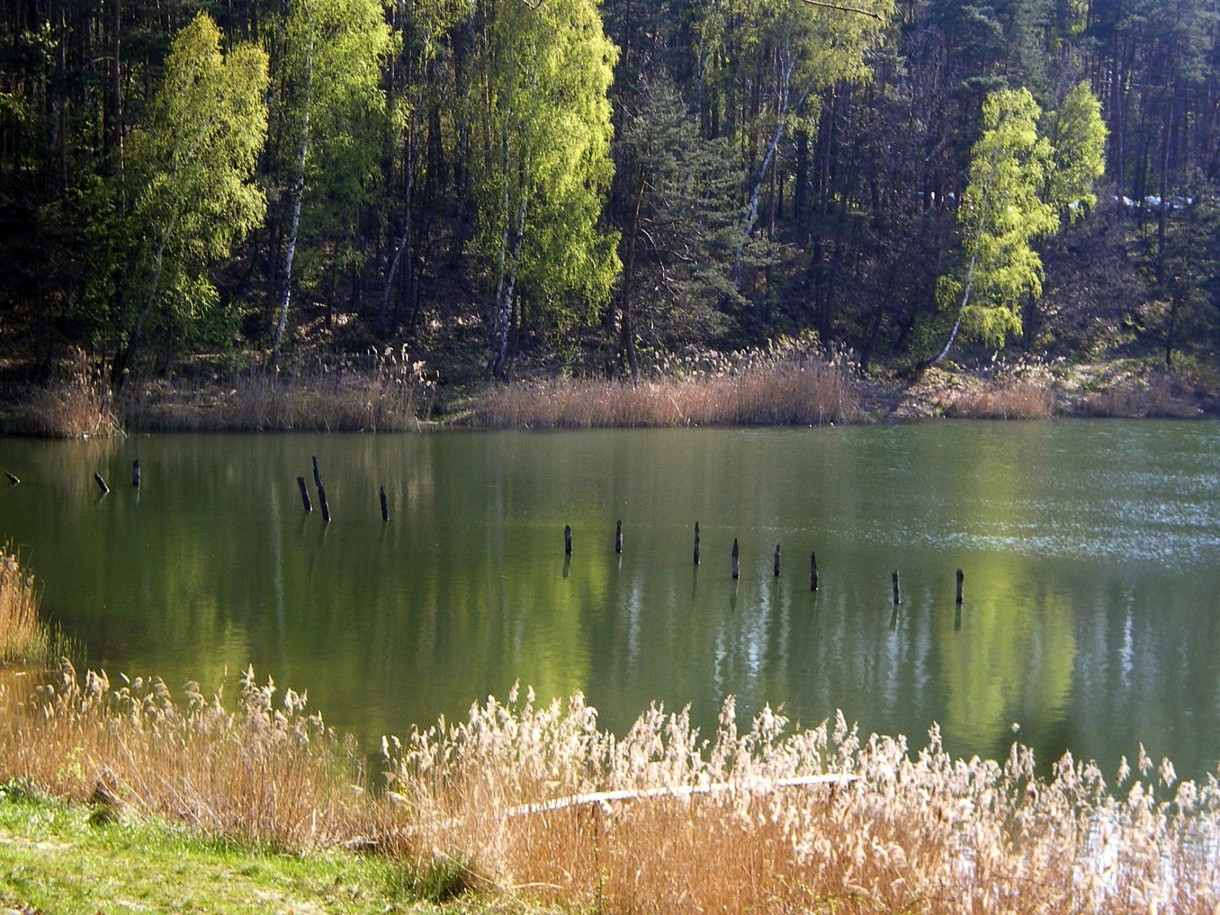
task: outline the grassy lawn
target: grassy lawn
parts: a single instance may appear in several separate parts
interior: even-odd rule
[[[256,851],[197,837],[158,821],[127,816],[117,822],[93,823],[89,807],[64,804],[5,787],[0,792],[0,912],[81,913],[115,912],[248,913],[451,913],[487,910],[476,904],[435,906],[423,900],[399,865],[379,858],[335,852],[300,856]]]

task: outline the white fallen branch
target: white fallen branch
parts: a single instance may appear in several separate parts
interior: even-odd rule
[[[581,794],[513,807],[504,812],[507,817],[528,815],[590,805],[609,806],[612,802],[634,801],[662,797],[682,798],[696,795],[740,791],[763,793],[779,788],[827,785],[836,787],[850,784],[856,781],[858,776],[828,774],[791,777],[772,780],[762,779],[743,781],[716,783],[706,785],[666,786],[637,789],[628,789]]]

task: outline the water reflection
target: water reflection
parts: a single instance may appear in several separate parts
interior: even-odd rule
[[[409,436],[173,436],[87,443],[0,441],[0,465],[25,481],[0,491],[0,533],[18,543],[45,587],[45,606],[88,650],[92,666],[214,685],[249,664],[309,694],[330,721],[368,741],[464,710],[489,692],[503,696],[517,680],[549,698],[584,689],[610,728],[624,729],[651,700],[692,707],[693,719],[710,731],[724,695],[735,694],[743,717],[770,703],[811,724],[841,708],[867,730],[908,733],[915,744],[936,720],[951,752],[1003,755],[1015,724],[1046,760],[1069,748],[1110,768],[1144,742],[1152,754],[1173,756],[1181,774],[1213,770],[1220,755],[1220,640],[1213,599],[1220,585],[1220,433],[1214,423],[978,423],[821,430],[730,430]],[[318,456],[334,520],[303,512],[295,481]],[[117,485],[137,458],[144,474],[139,491]],[[803,557],[817,551],[820,590],[812,593]],[[954,569],[966,570],[965,604],[954,601]],[[741,578],[729,577],[733,538],[741,544]],[[891,601],[889,574],[901,572],[902,603]],[[700,522],[701,565],[692,562],[694,522]],[[100,498],[93,473],[105,474],[114,491]],[[573,527],[574,553],[563,555],[563,525]],[[774,544],[783,545],[783,574],[772,572]],[[617,519],[623,519],[624,553],[613,551]],[[390,518],[381,520],[378,488],[386,491]]]

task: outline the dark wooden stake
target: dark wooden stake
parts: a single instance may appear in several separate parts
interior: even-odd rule
[[[564,530],[564,535],[565,555],[571,555],[573,551],[572,546],[572,531],[570,525],[565,525]]]
[[[899,580],[899,574],[896,570],[891,573],[892,581],[893,603],[896,605],[901,602]]]
[[[5,471],[5,475],[8,479],[11,485],[16,485],[20,484],[21,480],[16,476],[10,472]]]
[[[318,487],[318,494],[322,515],[323,521],[329,523],[331,518],[325,490],[320,484]]]
[[[379,498],[383,522],[388,522],[389,518],[388,503],[387,497],[383,486],[379,486]]]
[[[621,554],[623,551],[623,544],[622,521],[618,520],[616,523],[615,546],[615,552]]]
[[[694,565],[699,565],[701,560],[700,535],[699,521],[695,522],[693,555]]]
[[[297,482],[305,512],[312,512],[312,506],[305,479],[303,476],[297,476]]]
[[[316,487],[321,490],[323,486],[319,469],[318,460],[316,456],[311,457],[313,473],[313,475]]]
[[[94,477],[95,481],[97,484],[103,495],[108,494],[110,490],[104,479],[100,474],[95,472]]]
[[[732,575],[733,579],[739,579],[739,547],[737,538],[735,538],[733,544],[731,557]]]
[[[774,573],[775,577],[779,577],[781,573],[781,551],[780,544],[776,544],[773,557]]]
[[[815,552],[811,552],[810,561],[810,581],[811,591],[817,591],[819,582],[818,575],[818,571]]]
[[[963,570],[959,568],[956,571],[956,591],[955,602],[959,605],[963,603],[963,587],[964,575]]]
[[[134,488],[139,488],[141,480],[141,472],[139,460],[133,460],[132,467],[132,484]]]

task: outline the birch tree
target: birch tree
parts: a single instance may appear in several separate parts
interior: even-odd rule
[[[239,44],[223,54],[219,29],[207,14],[201,13],[174,37],[163,78],[152,99],[145,125],[132,132],[127,163],[131,205],[127,229],[136,241],[132,256],[132,280],[122,284],[128,291],[119,324],[119,347],[114,367],[118,373],[132,366],[144,346],[151,325],[158,322],[168,334],[184,344],[193,327],[218,305],[217,292],[207,276],[208,266],[229,254],[233,246],[260,223],[265,212],[265,194],[252,179],[267,128],[267,54],[251,44]]]
[[[472,187],[478,210],[477,248],[488,266],[493,291],[490,308],[490,372],[496,378],[505,378],[514,319],[523,320],[525,306],[533,307],[537,319],[559,330],[595,316],[605,304],[619,268],[614,233],[601,225],[601,211],[613,172],[609,151],[612,133],[609,91],[617,52],[604,33],[594,0],[497,0],[482,7],[476,83],[468,114],[482,151],[472,163]]]
[[[285,173],[288,179],[283,249],[279,264],[272,362],[278,361],[288,320],[304,205],[315,186],[324,184],[333,192],[326,195],[324,222],[347,218],[359,199],[359,189],[375,166],[381,138],[367,133],[367,120],[385,114],[385,95],[381,83],[382,65],[393,49],[396,37],[386,22],[380,0],[291,0],[280,34],[277,75],[277,114],[284,131],[281,144]]]

